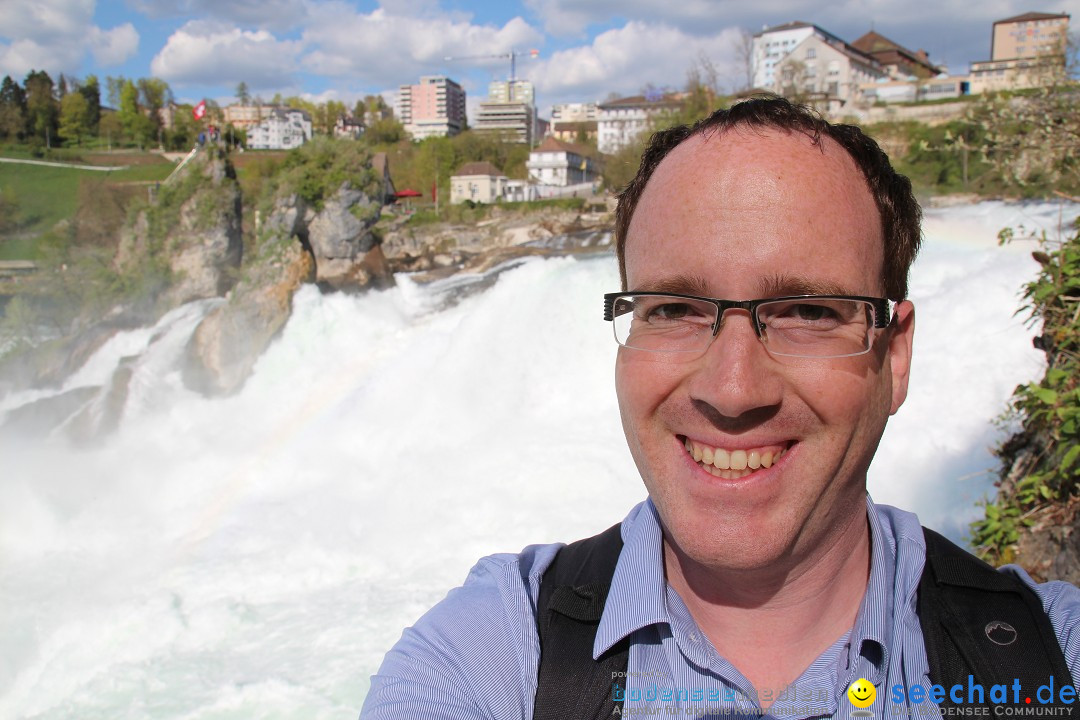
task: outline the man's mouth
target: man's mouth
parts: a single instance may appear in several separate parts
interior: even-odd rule
[[[787,448],[775,445],[756,448],[734,449],[716,448],[684,437],[684,446],[691,457],[703,468],[715,476],[725,479],[740,479],[761,468],[769,468],[783,456]]]

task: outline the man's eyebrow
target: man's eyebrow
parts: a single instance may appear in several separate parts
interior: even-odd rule
[[[645,283],[635,289],[639,292],[652,292],[704,296],[708,295],[707,290],[708,286],[702,277],[680,274]]]
[[[772,275],[765,279],[762,286],[762,297],[777,297],[797,295],[856,295],[861,293],[854,293],[848,288],[834,282],[782,275]]]

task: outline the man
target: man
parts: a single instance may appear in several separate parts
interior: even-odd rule
[[[653,136],[636,178],[620,197],[615,238],[624,292],[605,297],[617,340],[616,386],[626,438],[649,495],[621,525],[591,633],[583,641],[600,663],[622,652],[607,680],[617,713],[812,717],[863,714],[936,713],[940,697],[924,707],[915,684],[930,688],[963,660],[984,653],[961,635],[946,597],[944,571],[925,574],[928,538],[912,514],[871,503],[866,494],[866,474],[888,418],[906,399],[915,311],[906,297],[908,269],[918,249],[920,213],[906,179],[896,174],[877,145],[853,127],[834,126],[781,99],[754,99],[715,114],[692,128],[676,128]],[[545,679],[562,659],[563,635],[553,635],[550,565],[556,557],[580,580],[591,560],[567,559],[556,544],[481,560],[464,583],[404,634],[373,679],[362,718],[552,718],[551,702],[589,682]],[[1052,656],[1059,690],[1080,667],[1080,633],[1073,633],[1080,610],[1076,589],[1059,582],[1036,586],[1021,571],[1011,596],[1034,598],[1033,627],[1049,618],[1058,645],[1028,654]],[[996,624],[979,621],[980,643],[1039,634],[1016,620]],[[876,696],[844,694],[860,679],[876,687]],[[988,603],[978,594],[961,613],[965,615]],[[578,597],[589,599],[587,582],[573,582]]]

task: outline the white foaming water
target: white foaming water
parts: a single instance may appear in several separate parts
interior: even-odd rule
[[[123,334],[104,346],[64,388],[103,382],[122,357],[136,354],[132,390],[119,431],[94,448],[74,449],[60,440],[0,444],[0,718],[336,718],[356,716],[380,657],[405,627],[461,580],[480,555],[591,534],[620,519],[645,494],[622,438],[611,375],[616,347],[602,318],[600,296],[618,285],[613,259],[536,259],[501,275],[494,286],[446,310],[432,309],[446,288],[411,285],[354,298],[302,290],[283,336],[264,354],[243,391],[228,399],[207,400],[182,388],[174,363],[184,339],[208,305],[183,307],[153,329]],[[909,399],[887,430],[869,479],[874,498],[917,511],[925,522],[957,537],[991,484],[989,446],[1002,436],[992,424],[1016,384],[1039,376],[1043,362],[1016,312],[1019,287],[1037,272],[1027,243],[997,248],[995,235],[1006,224],[1057,226],[1057,206],[987,204],[927,213],[927,245],[913,272],[912,295],[917,305],[916,357]],[[1,412],[36,397],[29,394],[2,400]]]

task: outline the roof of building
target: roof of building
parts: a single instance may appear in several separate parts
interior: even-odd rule
[[[873,57],[883,64],[892,64],[900,62],[921,67],[934,76],[942,70],[931,63],[924,50],[913,51],[872,30],[871,30],[850,44],[860,51]]]
[[[810,27],[816,27],[815,25],[802,21],[794,21],[778,25],[764,28],[759,32],[754,34],[755,37],[774,32]]]
[[[552,135],[547,135],[544,140],[530,152],[564,152],[573,153],[580,156],[585,157],[590,154],[589,150],[578,145],[560,140]]]
[[[605,109],[616,107],[668,107],[681,105],[683,101],[681,96],[676,93],[667,93],[653,99],[641,95],[620,98],[598,104],[598,108]]]
[[[453,175],[453,177],[466,176],[501,176],[505,174],[488,161],[479,161],[477,162],[469,162],[459,168]]]
[[[1066,13],[1054,13],[1032,12],[1028,12],[1016,16],[1000,20],[993,22],[996,24],[1048,19],[1064,18],[1068,19],[1072,16]]]

